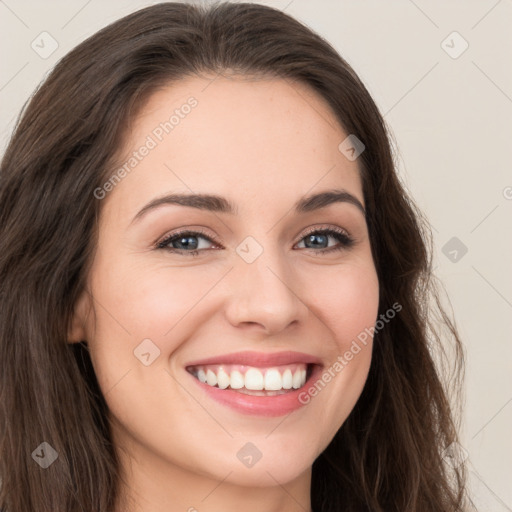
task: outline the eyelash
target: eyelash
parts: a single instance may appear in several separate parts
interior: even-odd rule
[[[172,242],[187,235],[202,237],[212,242],[220,245],[220,242],[215,237],[211,236],[200,230],[185,230],[175,233],[167,237],[160,242],[157,243],[156,248],[165,250],[173,253],[186,254],[189,256],[198,256],[200,251],[209,250],[207,249],[196,249],[189,251],[182,249],[171,248],[167,246]],[[320,229],[316,228],[309,231],[301,238],[299,242],[313,234],[329,235],[337,239],[340,243],[337,245],[332,247],[315,250],[311,248],[305,248],[324,254],[350,248],[355,242],[344,230],[337,228],[330,228]]]

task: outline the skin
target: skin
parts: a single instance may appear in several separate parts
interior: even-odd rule
[[[311,467],[353,409],[366,381],[371,359],[372,339],[307,405],[283,417],[266,417],[242,414],[207,397],[184,368],[193,360],[246,350],[265,352],[292,350],[316,355],[328,369],[347,350],[359,333],[376,324],[379,288],[364,215],[353,203],[337,203],[302,215],[291,211],[295,202],[304,196],[334,188],[346,190],[364,203],[358,161],[349,161],[337,148],[347,136],[326,103],[306,86],[277,79],[233,77],[188,78],[153,94],[129,130],[122,153],[127,155],[143,145],[148,135],[191,95],[199,104],[102,200],[98,242],[86,289],[76,306],[69,342],[87,341],[98,380],[109,407],[115,445],[121,459],[124,484],[116,512],[133,511],[310,511]],[[161,206],[132,223],[135,214],[150,201],[167,193],[193,193],[221,194],[239,207],[237,216],[176,205]],[[196,257],[155,248],[156,243],[172,232],[200,227],[220,242],[198,238],[202,252]],[[307,229],[338,227],[348,232],[355,242],[354,246],[322,255],[321,249],[304,245]],[[236,247],[249,235],[264,249],[261,255],[250,265],[236,253]],[[134,349],[147,337],[159,348],[161,354],[147,367],[133,353]],[[235,455],[249,441],[263,454],[255,465],[247,469]],[[340,242],[328,236],[329,248]]]

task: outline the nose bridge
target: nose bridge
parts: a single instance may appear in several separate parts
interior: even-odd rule
[[[289,264],[285,259],[285,255],[276,244],[271,243],[271,236],[266,236],[262,244],[252,236],[248,236],[237,247],[234,268],[231,274],[232,286],[231,302],[228,308],[228,316],[231,323],[237,325],[243,322],[260,324],[269,331],[276,332],[285,328],[291,323],[300,319],[305,307],[297,296],[293,286]]]

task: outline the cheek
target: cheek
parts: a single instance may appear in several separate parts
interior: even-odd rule
[[[314,305],[314,313],[322,322],[326,328],[326,338],[325,343],[329,345],[329,362],[320,375],[310,386],[300,398],[303,403],[308,403],[315,412],[311,416],[322,415],[329,432],[325,439],[330,440],[352,411],[361,393],[367,378],[372,356],[372,329],[377,319],[379,302],[379,283],[373,264],[337,266],[330,272],[319,272],[315,281],[315,286],[309,286],[307,296],[312,299],[308,304]]]
[[[131,369],[139,370],[140,362],[136,357],[140,347],[148,347],[152,358],[158,354],[150,368],[161,366],[168,357],[178,348],[182,341],[188,338],[197,326],[197,313],[205,303],[203,298],[208,291],[222,275],[222,269],[218,273],[213,269],[199,266],[185,267],[167,267],[145,262],[129,262],[112,265],[103,259],[97,261],[96,269],[91,278],[91,288],[93,293],[95,312],[94,324],[90,325],[89,332],[94,334],[90,338],[91,357],[97,371],[98,380],[102,379],[103,388],[109,389],[123,375]]]
[[[129,332],[135,342],[134,336],[154,337],[155,339],[163,339],[168,331],[172,329],[194,307],[216,279],[211,270],[205,272],[198,267],[167,267],[143,262],[123,266],[105,267],[95,281],[95,288],[103,300],[103,308],[100,308],[100,313],[104,320],[104,327],[113,329],[124,338]]]
[[[318,271],[315,275],[315,279],[303,284],[308,306],[315,308],[314,312],[329,330],[331,335],[335,339],[338,351],[344,351],[346,346],[362,332],[375,325],[378,311],[379,299],[379,284],[374,266],[369,264],[349,264],[332,267],[327,271]]]

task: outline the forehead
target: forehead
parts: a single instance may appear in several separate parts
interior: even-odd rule
[[[214,193],[230,197],[235,204],[239,202],[236,195],[243,191],[245,200],[253,197],[255,207],[261,207],[275,194],[279,194],[283,202],[294,203],[298,197],[311,192],[315,192],[315,188],[343,187],[363,201],[358,165],[356,161],[349,161],[337,148],[347,135],[325,100],[304,84],[281,79],[252,79],[245,77],[216,77],[209,78],[189,77],[159,90],[151,95],[132,124],[124,145],[122,162],[126,163],[132,154],[144,145],[152,147],[135,165],[127,178],[117,186],[114,195],[122,193],[128,204],[136,203],[135,196],[151,199],[158,193],[173,191],[181,192]]]

